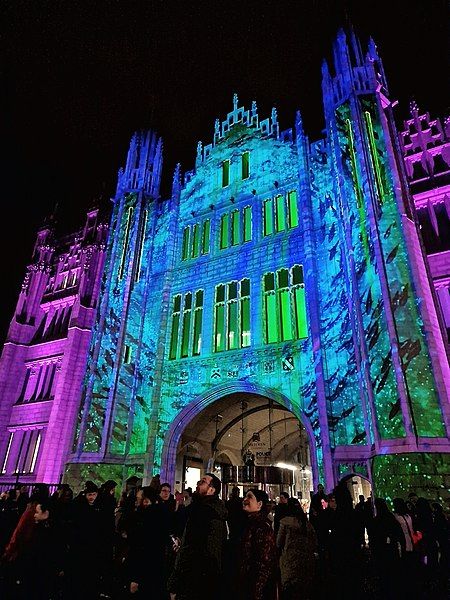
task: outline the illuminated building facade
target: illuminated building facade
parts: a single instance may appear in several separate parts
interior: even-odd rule
[[[133,136],[125,168],[120,171],[105,253],[105,264],[92,329],[90,348],[77,354],[81,372],[87,367],[81,394],[77,370],[77,386],[70,398],[66,430],[50,433],[53,408],[40,456],[36,458],[37,477],[57,480],[66,461],[65,478],[75,483],[90,479],[124,479],[132,473],[148,478],[157,471],[167,481],[183,480],[180,445],[185,428],[213,405],[264,399],[298,418],[309,447],[308,461],[315,483],[323,480],[329,490],[346,474],[357,473],[371,481],[379,495],[403,494],[412,489],[439,498],[449,486],[450,446],[448,338],[445,329],[450,324],[448,222],[449,137],[438,121],[423,120],[415,107],[398,141],[382,64],[372,41],[363,56],[357,40],[339,33],[334,49],[334,71],[323,66],[323,92],[326,132],[324,139],[310,143],[298,112],[293,130],[280,131],[275,108],[268,119],[260,119],[255,101],[248,110],[239,106],[237,95],[225,121],[216,120],[212,144],[198,145],[195,169],[182,175],[176,167],[170,199],[160,200],[159,189],[162,166],[162,142],[152,131]],[[430,230],[441,245],[428,264],[418,229],[414,203],[423,232]],[[15,382],[9,384],[16,394],[27,363],[17,353]],[[3,414],[10,434],[13,421],[10,401]],[[4,434],[3,456],[14,456],[8,436]],[[201,454],[205,466],[214,455],[215,443]],[[426,171],[420,181],[417,163]]]

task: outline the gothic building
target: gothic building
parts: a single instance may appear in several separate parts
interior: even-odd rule
[[[255,101],[248,109],[239,105],[237,95],[225,120],[216,122],[211,143],[198,145],[194,171],[183,173],[175,168],[171,197],[162,201],[159,192],[162,164],[162,142],[154,132],[134,134],[124,170],[120,170],[109,229],[97,222],[97,212],[89,213],[83,232],[55,243],[48,228],[40,232],[0,362],[0,457],[3,480],[59,481],[62,477],[75,484],[89,478],[122,480],[133,473],[148,479],[155,471],[170,482],[184,482],[188,469],[242,464],[242,455],[260,447],[255,459],[258,465],[295,464],[311,477],[308,488],[322,480],[330,490],[343,476],[357,474],[373,484],[377,494],[389,496],[414,489],[437,499],[450,488],[450,377],[448,359],[450,319],[450,126],[421,113],[414,104],[403,131],[397,132],[382,63],[372,40],[364,55],[356,38],[339,33],[334,48],[334,68],[322,67],[326,137],[310,142],[298,112],[293,128],[281,132],[275,108],[269,118],[260,118]]]

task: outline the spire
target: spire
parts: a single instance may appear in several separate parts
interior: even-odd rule
[[[197,142],[196,161],[196,167],[198,167],[201,163],[203,159],[202,154],[202,142],[200,141]]]
[[[152,130],[137,132],[132,136],[127,156],[126,165],[124,169],[120,169],[118,175],[117,196],[126,191],[143,191],[153,197],[158,197],[161,176],[162,160],[162,138],[158,137]]]
[[[176,200],[179,196],[181,188],[181,167],[180,163],[177,163],[175,167],[172,182],[172,198]]]
[[[233,111],[237,111],[238,107],[238,97],[237,93],[234,93],[233,96]]]

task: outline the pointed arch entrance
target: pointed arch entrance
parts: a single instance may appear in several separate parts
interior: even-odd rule
[[[186,479],[186,467],[211,469],[226,457],[225,464],[238,466],[244,464],[244,453],[254,453],[258,465],[286,464],[295,471],[293,492],[308,496],[310,486],[317,485],[318,477],[315,442],[309,422],[300,411],[296,410],[289,398],[274,390],[261,386],[237,383],[230,385],[217,387],[188,404],[173,421],[165,437],[161,465],[161,477],[172,483],[179,482],[176,487],[181,488]]]

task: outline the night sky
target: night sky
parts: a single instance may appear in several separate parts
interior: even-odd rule
[[[96,203],[107,209],[115,188],[117,170],[125,161],[129,139],[134,130],[152,127],[164,138],[164,167],[162,197],[168,196],[173,169],[178,160],[185,171],[193,167],[197,141],[211,142],[215,117],[223,119],[232,108],[232,94],[238,92],[240,103],[248,107],[255,98],[261,118],[269,116],[271,107],[276,105],[282,130],[292,126],[296,109],[301,108],[306,128],[312,139],[319,137],[323,127],[320,83],[322,58],[331,56],[331,44],[338,28],[352,23],[364,45],[371,34],[382,56],[392,98],[400,100],[397,109],[398,123],[407,116],[408,102],[414,97],[421,108],[436,116],[448,115],[449,17],[447,1],[362,0],[348,1],[315,0],[279,1],[159,1],[107,0],[85,1],[3,0],[2,75],[3,173],[1,258],[0,342],[4,339],[34,242],[36,230],[57,205],[57,221],[60,232],[69,232],[82,226],[86,210]]]

